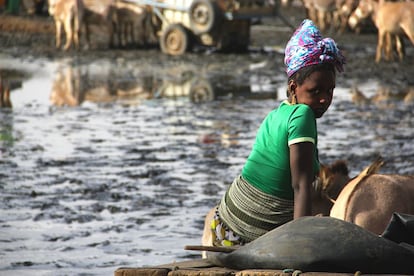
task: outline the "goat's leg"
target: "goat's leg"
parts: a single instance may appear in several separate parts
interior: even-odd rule
[[[333,28],[335,28],[335,22],[334,13],[330,11],[329,12],[325,12],[325,23],[326,21],[325,25],[328,30],[332,31]]]
[[[115,19],[112,23],[113,34],[111,35],[116,36],[113,39],[113,41],[116,41],[116,45],[118,48],[121,44],[121,33],[120,35],[121,29],[121,22],[120,24],[119,20],[118,18],[115,22]]]
[[[140,39],[140,44],[144,47],[146,47],[147,42],[146,37],[146,31],[147,29],[145,17],[141,22],[141,26],[140,30],[137,31],[139,31]]]
[[[307,17],[313,21],[313,22],[317,23],[318,18],[316,9],[313,7],[309,7],[306,9],[307,13]]]
[[[122,43],[123,48],[128,46],[129,36],[129,22],[130,21],[126,20],[124,22],[123,20],[123,25],[122,40],[123,38]]]
[[[396,35],[395,38],[396,47],[398,56],[400,61],[403,61],[405,54],[405,47],[403,39],[400,35]]]
[[[140,26],[137,30],[138,34],[135,36],[140,37],[136,39],[135,43],[138,44],[138,43],[143,46],[146,46],[147,43],[145,35],[145,22],[146,21],[142,20]],[[139,41],[139,42],[137,41],[138,39]]]
[[[348,18],[347,16],[343,16],[341,17],[340,28],[340,32],[343,33],[347,30],[348,24]]]
[[[333,14],[333,24],[334,30],[339,30],[340,33],[342,33],[342,18],[338,10],[332,12]]]
[[[114,30],[112,22],[109,22],[107,25],[108,32],[109,36],[109,48],[113,48],[114,46]]]
[[[86,46],[87,49],[91,48],[90,47],[90,27],[88,22],[84,22],[85,24],[84,23],[85,27],[84,25],[85,30]]]
[[[387,31],[385,38],[385,60],[389,61],[393,61],[394,60],[393,53],[393,37],[394,35],[388,32]]]
[[[61,34],[62,24],[60,20],[59,19],[55,19],[56,35],[56,48],[60,48],[61,44]]]
[[[325,23],[326,19],[325,14],[323,11],[317,11],[317,20],[319,27],[322,30],[320,31],[325,31],[326,29],[326,24],[325,26],[326,22]]]
[[[132,45],[136,44],[135,30],[133,29],[135,29],[134,22],[132,21],[128,23],[129,27],[129,44]]]
[[[130,20],[126,20],[125,24],[124,37],[124,46],[127,47],[130,45],[131,45],[131,41],[133,40],[131,35],[132,29],[131,23]]]
[[[64,48],[64,50],[68,50],[72,43],[73,39],[72,19],[72,18],[73,17],[68,16],[65,20],[64,22],[64,26],[66,35],[66,42]]]
[[[122,47],[122,34],[123,30],[122,25],[122,21],[120,21],[119,18],[117,22],[113,24],[113,35],[116,36],[112,39],[115,41],[116,39],[116,46],[118,47]]]
[[[330,29],[334,31],[339,30],[340,28],[340,16],[337,10],[329,12],[331,13],[331,23]]]
[[[118,33],[118,22],[114,20],[110,23],[112,24],[112,28],[113,32],[112,35],[116,37],[112,38],[113,41],[115,42],[116,46],[119,46],[119,43],[117,39]]]
[[[73,37],[75,46],[78,51],[80,47],[80,29],[81,25],[80,18],[75,18],[74,20],[74,24]]]
[[[379,63],[381,59],[382,53],[384,42],[384,40],[386,33],[380,30],[378,30],[378,40],[376,52],[376,57],[375,59],[376,63]]]
[[[119,23],[118,37],[119,45],[119,46],[124,47],[126,46],[126,22],[124,20]]]

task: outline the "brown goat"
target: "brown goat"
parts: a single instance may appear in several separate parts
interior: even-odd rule
[[[359,1],[357,0],[337,0],[337,14],[338,22],[337,24],[341,33],[343,33],[346,29],[348,25],[348,21],[353,11],[357,8]]]
[[[355,224],[378,235],[383,233],[391,218],[394,212],[409,214],[414,214],[414,176],[371,174],[360,179],[356,178],[349,182],[341,192],[331,210],[330,216],[350,222]]]
[[[335,26],[338,19],[337,16],[338,15],[337,10],[337,0],[303,0],[304,7],[307,11],[307,14],[310,19],[315,22],[322,31],[326,30],[330,26],[336,27]]]
[[[86,43],[87,47],[90,47],[90,36],[92,24],[99,27],[103,26],[107,28],[105,34],[109,35],[109,47],[113,47],[114,37],[113,26],[116,21],[116,14],[114,11],[113,0],[100,1],[86,0],[48,0],[49,10],[49,14],[53,16],[56,27],[56,47],[60,49],[62,27],[63,25],[66,35],[66,43],[63,50],[69,49],[73,42],[78,50],[80,47],[81,30],[85,29]]]
[[[82,23],[84,16],[84,8],[82,0],[48,0],[49,10],[49,14],[53,16],[56,28],[56,47],[60,48],[61,44],[61,40],[62,24],[65,31],[66,38],[66,42],[64,46],[64,50],[68,50],[74,42],[76,48],[79,49],[80,43],[80,34]]]
[[[151,13],[145,5],[140,5],[130,2],[122,0],[116,0],[113,4],[115,8],[116,18],[115,27],[115,31],[117,35],[118,41],[119,46],[125,46],[128,44],[141,44],[145,45],[147,41],[146,34],[147,28],[151,27],[150,17],[150,13]],[[135,31],[139,31],[139,38],[135,35]]]
[[[85,10],[84,24],[86,40],[88,49],[90,47],[91,43],[90,35],[92,30],[92,26],[100,28],[102,27],[105,28],[108,41],[108,47],[111,48],[114,46],[114,40],[115,36],[114,29],[114,25],[117,20],[114,4],[114,0],[102,0],[98,1],[92,0],[82,0],[84,4]]]
[[[362,20],[370,16],[378,29],[378,41],[375,61],[378,62],[382,59],[382,53],[384,50],[386,60],[393,60],[392,50],[395,46],[400,60],[403,60],[404,56],[404,47],[402,39],[403,34],[407,35],[414,46],[414,2],[410,1],[394,2],[386,2],[382,0],[379,2],[372,0],[361,0],[357,8],[350,17],[348,22],[351,28],[356,28]],[[392,43],[395,39],[395,45]]]

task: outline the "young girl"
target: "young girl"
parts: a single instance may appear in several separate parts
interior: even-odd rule
[[[203,238],[203,245],[230,246],[250,242],[269,231],[293,219],[312,214],[311,197],[312,183],[319,170],[319,166],[317,146],[317,132],[316,119],[322,117],[329,107],[331,103],[335,86],[336,70],[341,71],[344,63],[344,58],[333,40],[329,38],[322,38],[318,28],[309,20],[304,20],[288,42],[285,51],[285,61],[288,78],[287,94],[288,99],[282,102],[277,109],[271,111],[266,117],[258,130],[255,143],[241,173],[233,182],[228,189],[217,207],[206,220],[207,225]]]

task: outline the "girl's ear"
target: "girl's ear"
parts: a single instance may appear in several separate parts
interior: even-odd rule
[[[289,94],[294,94],[296,92],[297,84],[294,80],[290,80],[288,84],[288,88]]]

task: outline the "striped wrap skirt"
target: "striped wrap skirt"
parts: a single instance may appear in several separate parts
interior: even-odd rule
[[[213,238],[213,244],[217,246],[232,246],[247,243],[255,239],[269,231],[289,221],[293,220],[293,215],[294,201],[267,194],[256,188],[247,182],[242,176],[237,176],[228,189],[218,205],[213,221],[211,223]]]

